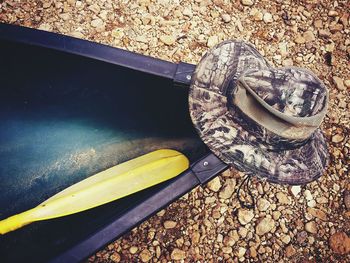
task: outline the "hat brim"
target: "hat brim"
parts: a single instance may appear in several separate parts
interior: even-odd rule
[[[309,183],[322,175],[328,162],[327,145],[320,129],[316,130],[305,144],[294,149],[287,150],[271,151],[254,135],[259,134],[263,136],[264,132],[263,128],[247,118],[237,107],[227,107],[232,102],[227,99],[236,85],[236,81],[243,72],[250,69],[260,69],[270,67],[265,59],[250,45],[244,42],[232,41],[227,41],[220,44],[206,54],[199,63],[193,76],[189,94],[189,104],[190,114],[195,127],[200,136],[212,152],[225,162],[242,171],[259,177],[275,183],[296,185]]]

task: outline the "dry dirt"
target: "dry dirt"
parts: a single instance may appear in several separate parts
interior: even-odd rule
[[[199,187],[154,216],[123,237],[92,256],[89,262],[158,262],[181,261],[220,262],[350,262],[350,181],[349,177],[350,149],[350,36],[349,19],[350,1],[288,0],[284,1],[224,0],[149,0],[51,1],[0,0],[0,22],[16,24],[83,38],[174,62],[181,61],[197,63],[208,48],[226,39],[243,39],[251,42],[275,66],[293,65],[312,69],[324,82],[330,91],[330,107],[322,128],[327,137],[331,162],[324,176],[317,181],[302,187],[289,187],[253,180],[252,189],[257,201],[256,209],[246,210],[241,208],[234,193],[243,175],[234,171],[226,172],[203,188]]]

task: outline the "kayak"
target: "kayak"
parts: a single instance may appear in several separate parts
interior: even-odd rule
[[[76,214],[47,221],[40,221],[0,237],[1,262],[78,262],[119,237],[198,185],[206,182],[228,167],[212,155],[200,139],[193,127],[188,111],[188,88],[195,66],[187,63],[176,64],[111,47],[57,34],[12,25],[0,24],[1,89],[0,106],[0,205],[0,220],[29,209],[62,190],[92,175],[118,164],[159,149],[173,149],[183,153],[190,161],[192,167],[173,179],[105,205]]]

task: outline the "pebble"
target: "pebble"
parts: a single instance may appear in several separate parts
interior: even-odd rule
[[[224,187],[219,193],[219,198],[226,199],[232,198],[231,197],[233,193],[234,193],[236,184],[236,180],[233,178],[229,178],[231,179],[226,179],[226,181]]]
[[[310,233],[315,234],[317,233],[317,226],[315,222],[313,221],[311,221],[305,224],[305,230]]]
[[[152,256],[152,255],[148,249],[143,249],[145,250],[142,250],[139,256],[142,262],[149,262],[151,260]]]
[[[345,255],[343,254],[348,254],[350,251],[350,239],[345,232],[337,232],[330,237],[329,242],[331,248],[335,253]]]
[[[304,193],[304,197],[305,197],[307,201],[313,200],[313,197],[310,191],[311,190],[305,190]]]
[[[229,23],[231,20],[231,16],[228,14],[222,14],[221,16],[222,20],[226,23]]]
[[[345,190],[344,193],[344,203],[347,210],[350,210],[350,192],[349,190]]]
[[[337,89],[343,91],[341,90],[346,90],[343,80],[339,77],[337,76],[333,76],[333,81],[337,88]]]
[[[258,199],[257,203],[257,207],[259,211],[266,211],[270,206],[270,202],[263,198],[259,198],[261,199]]]
[[[264,13],[263,17],[263,21],[266,23],[272,23],[273,21],[273,19],[272,14],[267,12],[268,13]]]
[[[314,41],[316,39],[313,32],[311,31],[306,31],[305,33],[304,31],[303,38],[305,39],[305,43],[308,43]]]
[[[185,16],[192,17],[193,16],[192,9],[190,8],[185,8],[183,11],[183,15]]]
[[[121,261],[121,255],[120,257],[119,253],[115,252],[108,258],[113,262],[116,262],[117,263]]]
[[[283,243],[288,244],[290,243],[291,239],[292,238],[288,235],[284,235],[286,234],[282,235],[281,240]]]
[[[332,142],[337,143],[342,142],[344,140],[344,136],[340,134],[335,134],[337,135],[332,136]]]
[[[299,34],[295,37],[294,41],[295,43],[300,44],[304,44],[305,43],[305,39],[302,35]]]
[[[160,36],[160,41],[167,45],[173,45],[176,41],[175,37],[171,35],[164,35]]]
[[[292,246],[294,245],[291,245],[287,246],[287,247],[285,251],[286,253],[286,257],[291,257],[295,255],[296,251],[294,247]]]
[[[277,219],[278,221],[281,216],[281,212],[279,211],[273,211],[272,215],[273,219],[277,221]]]
[[[219,39],[218,36],[214,35],[215,36],[210,36],[208,39],[207,43],[207,47],[211,48],[215,46],[215,45],[219,43]]]
[[[290,204],[290,202],[289,197],[284,193],[280,192],[279,191],[276,195],[277,198],[279,203],[282,204]]]
[[[239,258],[243,258],[246,252],[246,248],[242,247],[239,247],[237,254],[238,259]]]
[[[248,224],[254,217],[254,214],[252,210],[244,209],[239,209],[238,212],[238,219],[241,224],[244,225]]]
[[[220,178],[219,177],[215,177],[214,179],[208,182],[207,186],[210,190],[214,192],[218,192],[220,190],[221,186]]]
[[[102,19],[98,18],[91,21],[91,26],[97,28],[102,27],[104,23],[103,23]]]
[[[171,259],[174,260],[182,260],[186,258],[186,252],[177,248],[176,248],[172,251],[171,255]]]
[[[256,233],[261,236],[264,235],[269,232],[274,228],[275,224],[274,220],[270,218],[266,217],[267,218],[264,218],[257,224],[256,229]]]
[[[344,85],[348,88],[350,88],[350,79],[348,79],[344,81]]]
[[[297,185],[299,186],[294,186],[290,187],[290,191],[293,196],[296,197],[298,196],[301,191],[301,186]]]
[[[254,5],[254,1],[252,0],[241,0],[241,4],[245,6],[250,6]]]
[[[100,8],[96,3],[94,4],[89,6],[88,9],[92,11],[93,13],[98,14],[100,12]]]
[[[131,254],[135,254],[138,250],[139,249],[135,246],[131,246],[133,247],[130,247],[129,251]]]
[[[164,222],[164,228],[167,229],[172,229],[176,227],[177,223],[177,222],[169,220],[168,220]]]
[[[315,217],[324,221],[328,220],[327,219],[327,214],[324,212],[322,210],[310,207],[307,210],[308,213]]]
[[[305,231],[301,231],[303,232],[299,232],[297,235],[297,241],[299,244],[303,244],[306,240],[308,236],[307,232]]]
[[[232,253],[232,247],[222,247],[222,250],[224,254],[228,254]]]

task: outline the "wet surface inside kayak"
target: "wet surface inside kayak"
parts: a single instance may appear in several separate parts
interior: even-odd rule
[[[89,176],[122,162],[160,148],[170,148],[184,152],[192,162],[207,150],[199,139],[193,128],[188,114],[187,101],[187,90],[173,87],[171,81],[102,62],[43,48],[33,47],[12,43],[0,42],[1,72],[0,137],[0,218],[2,219],[33,207],[65,188]],[[65,249],[78,240],[94,232],[101,226],[160,189],[162,184],[101,207],[63,218],[35,223],[19,230],[0,237],[0,251],[4,261],[13,261],[30,260],[31,255],[41,254],[37,258],[33,255],[33,260],[39,261],[47,259]]]

